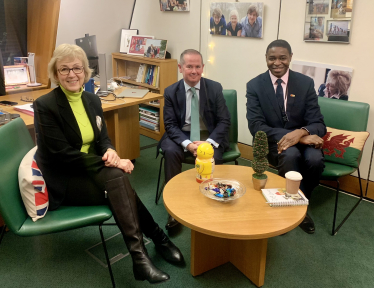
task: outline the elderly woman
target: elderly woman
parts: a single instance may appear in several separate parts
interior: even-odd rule
[[[324,97],[343,100],[348,100],[348,95],[347,95],[351,82],[351,76],[348,72],[344,71],[334,70],[330,70],[326,82],[326,87],[324,90]]]
[[[238,22],[239,16],[237,10],[232,10],[229,15],[229,19],[230,21],[227,25],[226,27],[228,36],[241,36],[242,25],[239,23]]]
[[[152,283],[162,282],[169,279],[169,275],[161,271],[155,267],[148,256],[143,240],[143,234],[152,239],[158,252],[168,261],[174,263],[183,262],[183,257],[180,251],[169,239],[156,223],[131,186],[125,173],[131,173],[134,167],[131,161],[127,159],[120,159],[109,139],[100,100],[96,95],[83,91],[82,85],[91,78],[91,72],[85,52],[77,45],[63,44],[56,49],[48,66],[50,80],[59,86],[52,91],[34,101],[35,121],[38,149],[35,157],[45,179],[49,193],[49,210],[55,210],[61,205],[81,206],[100,205],[107,204],[111,208],[116,222],[122,234],[133,261],[133,272],[136,280],[146,280]]]

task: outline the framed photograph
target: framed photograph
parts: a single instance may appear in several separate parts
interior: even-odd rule
[[[26,57],[14,57],[14,65],[28,65],[28,59],[30,58]]]
[[[326,34],[328,37],[328,41],[333,41],[344,42],[349,43],[350,20],[329,20],[328,22],[327,20]]]
[[[308,14],[310,15],[321,14],[328,14],[329,10],[329,1],[327,0],[315,0],[311,1],[306,2],[308,3],[309,2],[308,10]]]
[[[127,53],[130,44],[131,36],[137,35],[138,33],[138,29],[122,29],[121,34],[120,51],[122,53]]]
[[[213,35],[256,38],[263,38],[263,24],[264,6],[262,2],[229,2],[225,3],[210,3],[210,34]]]
[[[331,18],[351,18],[352,16],[352,8],[354,0],[331,0]]]
[[[160,11],[167,12],[189,12],[190,10],[190,0],[159,0],[160,7]]]
[[[167,46],[167,40],[153,39],[146,39],[146,42],[144,54],[145,57],[152,58],[165,59],[165,57]]]
[[[147,39],[154,39],[154,36],[147,36],[141,35],[137,35],[135,36],[131,36],[129,48],[128,46],[128,54],[137,55],[141,55],[143,56],[144,54],[146,42]]]
[[[349,99],[349,92],[352,80],[353,69],[349,67],[339,66],[332,65],[328,64],[309,62],[294,60],[292,63],[292,70],[303,74],[313,79],[314,81],[316,93],[319,97],[332,98],[332,99],[347,100]]]
[[[30,82],[29,75],[28,66],[26,65],[15,65],[11,66],[4,66],[4,72],[5,84],[6,86],[11,85],[16,85],[27,84]]]
[[[310,17],[310,22],[306,23],[305,28],[305,33],[304,40],[322,41],[324,37],[325,25],[325,17],[321,16],[317,17]]]
[[[304,41],[323,42],[350,43],[350,30],[352,18],[352,5],[354,0],[305,0],[306,4],[305,14],[304,33],[303,37]],[[343,19],[335,19],[337,18],[345,18]]]

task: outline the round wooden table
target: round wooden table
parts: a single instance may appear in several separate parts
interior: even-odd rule
[[[307,206],[277,207],[270,207],[267,203],[261,192],[253,189],[252,178],[253,171],[250,167],[231,165],[216,165],[214,173],[214,178],[234,179],[245,185],[247,194],[236,200],[223,203],[208,198],[199,191],[199,183],[195,181],[196,169],[191,169],[180,174],[170,180],[165,187],[163,193],[164,204],[168,212],[178,221],[191,229],[191,274],[195,276],[228,262],[233,264],[255,284],[259,287],[264,284],[267,244],[267,239],[287,232],[298,226],[306,216]],[[285,188],[285,179],[273,173],[267,172],[268,177],[266,188]]]

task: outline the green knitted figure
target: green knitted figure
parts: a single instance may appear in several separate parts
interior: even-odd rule
[[[253,154],[254,158],[252,162],[252,167],[255,172],[253,175],[254,178],[259,179],[266,179],[267,175],[263,173],[267,170],[268,166],[267,154],[269,153],[267,136],[265,132],[262,131],[258,131],[255,135],[255,137],[253,145]]]

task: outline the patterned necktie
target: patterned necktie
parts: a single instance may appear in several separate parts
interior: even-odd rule
[[[278,101],[280,109],[281,109],[282,117],[286,116],[285,115],[284,102],[284,97],[282,85],[281,85],[283,81],[281,80],[283,79],[277,79],[277,81],[276,81],[278,84],[276,91],[276,97]]]
[[[200,139],[200,132],[199,113],[199,102],[198,97],[196,93],[196,89],[192,86],[190,89],[193,95],[192,94],[191,103],[191,123],[190,140],[193,141],[199,141]]]

